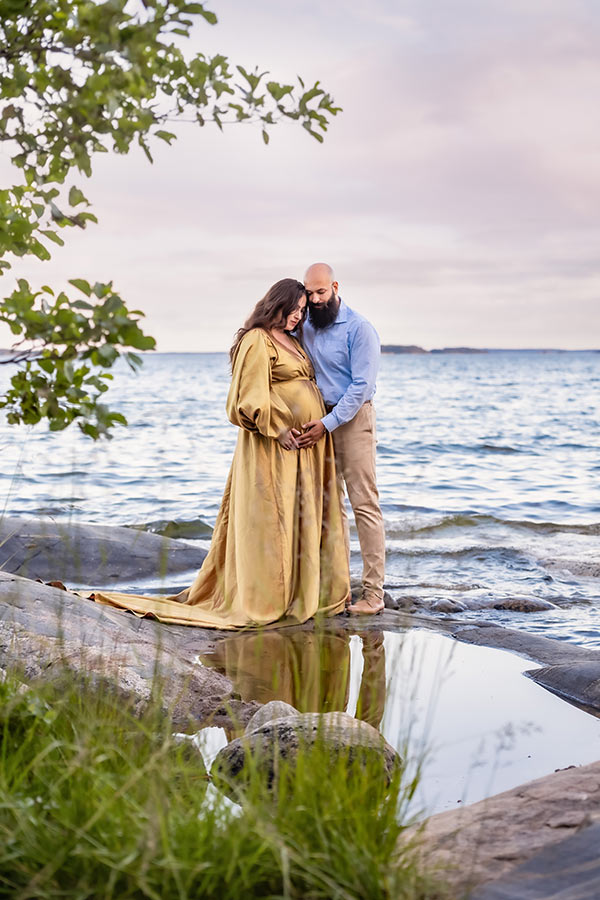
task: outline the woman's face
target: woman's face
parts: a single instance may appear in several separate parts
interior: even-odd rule
[[[287,318],[284,327],[283,325],[285,331],[289,332],[294,330],[302,319],[306,308],[306,296],[301,296],[296,307],[293,311]]]

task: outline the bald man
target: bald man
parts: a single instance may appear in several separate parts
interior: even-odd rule
[[[378,614],[384,607],[385,532],[376,482],[375,450],[376,446],[375,413],[372,402],[380,356],[380,341],[374,327],[362,316],[347,307],[338,294],[339,285],[330,266],[324,263],[315,263],[307,269],[304,280],[307,296],[309,315],[304,327],[305,345],[314,365],[317,382],[325,402],[326,414],[323,418],[305,423],[302,435],[297,440],[300,447],[311,447],[328,431],[332,433],[336,457],[336,467],[341,489],[345,484],[354,513],[363,562],[362,595],[349,609],[350,614]],[[346,545],[349,554],[349,525],[345,516]]]

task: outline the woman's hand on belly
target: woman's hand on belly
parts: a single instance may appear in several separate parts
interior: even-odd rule
[[[281,433],[277,440],[283,448],[287,450],[298,449],[298,444],[297,439],[301,433],[298,429],[293,428]]]

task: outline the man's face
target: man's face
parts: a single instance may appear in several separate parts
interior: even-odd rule
[[[309,275],[306,280],[305,285],[308,303],[310,320],[315,328],[325,328],[336,320],[339,304],[337,295],[338,283],[328,281],[326,276],[317,276]]]

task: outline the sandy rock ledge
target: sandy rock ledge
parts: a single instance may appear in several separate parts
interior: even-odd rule
[[[154,621],[99,605],[68,592],[0,571],[0,666],[16,671],[28,682],[58,676],[66,668],[78,675],[109,680],[116,688],[134,699],[141,708],[152,696],[157,671],[162,677],[163,702],[179,728],[185,729],[204,724],[222,725],[229,728],[245,724],[260,706],[254,702],[244,702],[234,693],[231,681],[218,671],[195,664],[194,658],[213,649],[216,635],[203,630],[172,626],[163,629]]]
[[[517,868],[533,860],[539,852],[554,848],[553,859],[563,859],[564,868],[568,868],[570,860],[569,838],[580,833],[591,838],[600,824],[600,761],[589,765],[565,769],[466,807],[432,816],[420,829],[411,829],[410,839],[418,839],[422,864],[436,869],[450,885],[455,897],[472,896],[473,900],[480,897],[542,897],[544,894],[511,892],[470,893],[476,887],[502,880],[517,882]],[[597,868],[595,886],[590,887],[591,892],[560,893],[561,897],[591,899],[600,896],[600,874]],[[572,873],[573,884],[577,874]]]

